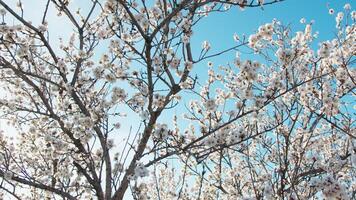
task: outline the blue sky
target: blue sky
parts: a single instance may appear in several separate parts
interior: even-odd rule
[[[300,18],[305,18],[307,23],[310,23],[313,19],[313,32],[318,31],[320,35],[316,41],[322,41],[330,39],[335,35],[335,15],[340,11],[344,11],[343,7],[346,3],[350,3],[352,11],[356,6],[356,0],[285,0],[285,1],[266,6],[263,9],[259,8],[248,8],[242,11],[237,7],[232,8],[230,11],[223,13],[213,13],[199,22],[194,29],[194,34],[192,40],[193,45],[191,46],[199,53],[201,44],[204,40],[208,40],[211,44],[212,48],[210,52],[212,54],[233,46],[237,44],[233,41],[233,34],[236,33],[241,37],[244,33],[247,37],[256,31],[260,25],[271,22],[274,18],[280,21],[285,25],[289,24],[292,28],[292,33],[304,30],[305,25],[300,23]],[[223,65],[230,61],[234,58],[235,52],[231,52],[225,56],[221,56],[213,60],[216,65]],[[334,15],[328,14],[329,8],[333,8],[335,11]],[[312,45],[317,48],[318,46],[318,42],[316,42]]]
[[[346,3],[350,3],[353,10],[355,8],[356,4],[355,0],[285,0],[284,2],[280,2],[272,5],[265,6],[263,10],[259,8],[246,9],[242,11],[238,8],[233,8],[229,12],[223,13],[214,13],[201,21],[195,29],[199,31],[194,33],[194,38],[205,39],[211,41],[213,47],[226,47],[226,45],[233,43],[232,35],[236,32],[240,35],[244,33],[247,35],[254,32],[258,27],[259,25],[270,22],[275,18],[286,24],[290,23],[295,29],[295,31],[299,30],[304,27],[299,23],[300,19],[304,17],[308,23],[309,22],[315,19],[314,28],[312,29],[320,31],[320,39],[327,39],[333,36],[331,30],[335,30],[335,16],[329,15],[327,5],[335,10],[335,14],[339,11],[343,11],[343,7]]]

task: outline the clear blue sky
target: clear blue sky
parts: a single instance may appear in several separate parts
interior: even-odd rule
[[[193,47],[200,47],[200,45],[203,40],[207,40],[211,42],[213,52],[230,47],[235,44],[232,37],[235,32],[239,35],[245,34],[248,35],[256,31],[260,25],[270,22],[275,18],[282,22],[284,24],[291,24],[294,31],[304,30],[304,25],[300,24],[300,19],[304,17],[307,23],[314,19],[313,31],[319,31],[319,40],[326,40],[332,38],[335,28],[335,16],[338,11],[343,11],[343,6],[347,3],[351,4],[352,9],[355,9],[356,5],[356,0],[286,0],[272,5],[265,6],[263,10],[260,8],[254,8],[246,9],[243,11],[236,7],[225,13],[214,13],[201,21],[195,28],[193,39]],[[330,8],[334,8],[335,12],[334,16],[328,14],[328,3]],[[225,62],[218,64],[226,64],[226,60]],[[218,59],[220,61],[224,60]]]
[[[203,37],[212,41],[212,45],[217,47],[221,45],[222,46],[233,42],[232,37],[233,33],[236,32],[240,35],[243,33],[251,33],[257,29],[259,25],[270,22],[275,18],[281,21],[285,24],[290,23],[296,28],[302,28],[299,21],[303,17],[309,22],[315,19],[314,29],[319,31],[321,38],[327,38],[331,36],[330,30],[334,29],[335,25],[335,16],[329,15],[327,5],[335,10],[335,14],[339,11],[343,11],[343,6],[347,3],[351,4],[352,9],[355,9],[356,5],[356,0],[285,0],[284,2],[280,2],[272,5],[265,6],[263,10],[260,8],[254,8],[246,9],[243,11],[236,7],[225,13],[214,13],[200,22],[196,29],[200,31],[195,33],[195,37]]]

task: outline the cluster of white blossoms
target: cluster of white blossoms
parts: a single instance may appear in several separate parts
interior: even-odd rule
[[[155,107],[156,108],[162,108],[164,106],[165,102],[165,96],[157,93],[155,94],[154,95],[153,100],[153,104]]]
[[[135,17],[136,21],[140,24],[142,28],[147,29],[149,28],[150,23],[148,19],[146,17],[144,9],[143,11],[142,9],[143,13],[136,14]]]
[[[239,76],[239,78],[244,82],[248,82],[250,83],[256,80],[257,78],[257,71],[261,65],[258,61],[251,62],[253,61],[250,60],[248,60],[244,62],[239,66],[240,71]]]
[[[143,163],[139,162],[136,166],[133,174],[131,178],[134,180],[136,180],[136,179],[145,177],[149,175],[149,171],[148,170],[144,165]]]
[[[212,177],[208,183],[221,182],[221,185],[203,186],[204,198],[212,198],[217,188],[228,192],[220,195],[227,199],[249,197],[254,198],[263,194],[265,199],[290,198],[303,198],[308,199],[323,194],[326,199],[349,199],[354,187],[349,183],[353,181],[355,149],[347,150],[354,135],[353,125],[339,124],[341,119],[354,123],[349,114],[342,118],[346,108],[351,109],[349,99],[355,86],[354,78],[356,74],[351,62],[355,48],[355,26],[350,23],[339,29],[338,38],[321,42],[318,50],[311,47],[318,33],[312,33],[312,22],[305,25],[304,31],[299,31],[292,35],[289,29],[274,21],[272,30],[267,34],[263,28],[250,38],[252,42],[251,48],[257,49],[262,56],[269,58],[270,62],[241,61],[239,55],[234,62],[238,69],[229,66],[220,68],[224,73],[213,71],[213,63],[209,64],[208,79],[207,84],[202,86],[199,92],[202,102],[192,100],[189,104],[189,114],[184,115],[186,119],[199,122],[201,135],[191,137],[187,130],[185,138],[188,143],[197,138],[201,138],[201,148],[193,150],[197,162],[207,163],[212,172],[207,175]],[[308,177],[321,176],[319,188],[310,185]],[[245,178],[234,173],[234,177],[222,177],[226,172],[234,170],[240,172]],[[232,120],[245,116],[249,116],[248,120]],[[226,159],[226,163],[220,165],[218,159]],[[244,185],[238,193],[235,187]],[[255,194],[250,195],[254,188],[259,191]],[[332,174],[333,179],[327,179],[328,174]],[[236,109],[229,109],[234,102]],[[275,184],[276,180],[281,181],[281,185]],[[340,19],[341,26],[346,17]],[[203,177],[196,173],[197,179]],[[226,146],[232,150],[222,149]],[[236,157],[231,155],[240,152]],[[295,190],[289,187],[294,184]],[[245,177],[251,172],[250,178]],[[230,165],[239,167],[233,169]],[[226,169],[221,169],[226,164]],[[261,37],[264,33],[266,38]],[[348,17],[352,16],[351,11]]]
[[[143,108],[145,105],[147,100],[143,94],[141,93],[137,93],[133,95],[129,101],[128,99],[128,103],[135,111],[139,112],[141,108]]]
[[[180,59],[179,59],[175,57],[173,57],[169,63],[169,66],[173,69],[177,69],[178,68],[180,63]]]
[[[169,136],[170,131],[167,124],[156,124],[155,126],[154,133],[154,137],[160,140],[164,140],[168,138]]]
[[[243,99],[251,99],[253,96],[252,87],[251,89],[251,84],[257,80],[258,76],[258,71],[261,65],[258,61],[254,61],[248,60],[242,62],[238,56],[236,59],[235,57],[234,65],[238,67],[239,71],[240,72],[236,73],[228,69],[224,69],[227,71],[228,77],[227,75],[227,80],[229,80],[227,87],[231,88],[233,91],[231,92],[237,93],[234,90],[239,89],[239,96]]]
[[[23,58],[27,56],[28,56],[30,50],[28,45],[25,44],[21,46],[16,53],[16,54],[19,58]]]
[[[285,48],[279,48],[276,52],[276,56],[281,62],[285,63],[289,63],[293,57],[295,52],[293,52],[293,50],[287,48],[283,49]]]
[[[312,22],[306,24],[305,19],[301,20],[306,28],[293,34],[290,28],[275,20],[262,26],[245,41],[245,37],[233,36],[238,47],[208,55],[212,45],[207,40],[196,48],[191,41],[195,23],[212,12],[226,11],[235,3],[242,8],[255,5],[262,5],[265,1],[232,0],[223,3],[215,1],[156,1],[152,4],[147,2],[108,0],[101,5],[97,1],[90,16],[83,16],[84,11],[78,10],[69,20],[77,30],[64,39],[60,39],[59,52],[49,36],[51,23],[22,22],[13,18],[5,18],[10,14],[0,7],[0,13],[8,23],[0,23],[0,86],[8,95],[0,99],[1,116],[7,119],[20,133],[16,141],[6,138],[10,142],[6,143],[0,134],[0,172],[8,183],[9,191],[19,191],[16,179],[24,178],[23,183],[32,181],[75,196],[80,199],[90,199],[103,194],[110,194],[106,190],[127,185],[139,193],[138,199],[174,199],[178,198],[187,199],[255,199],[261,198],[272,199],[310,199],[319,197],[321,192],[325,198],[347,199],[356,188],[352,184],[356,160],[354,119],[350,101],[354,93],[356,72],[354,62],[356,29],[354,23],[356,16],[350,5],[345,5],[345,11],[336,15],[337,32],[335,38],[320,42],[319,49],[313,49],[317,34],[312,31]],[[256,53],[237,57],[221,67],[213,57],[241,48],[253,49]],[[209,69],[206,81],[192,69],[194,65],[200,65],[206,58]],[[148,184],[132,185],[129,181],[148,176],[151,169],[156,171],[152,175],[153,181]],[[188,125],[175,115],[172,126],[163,115],[173,113],[172,109],[183,115]],[[127,125],[139,128],[134,138],[131,134],[113,134],[123,132]],[[118,122],[125,115],[124,110],[128,110],[132,124]],[[57,12],[64,17],[72,11],[64,6]],[[186,114],[180,109],[187,100],[191,100]],[[45,199],[43,190],[38,188],[38,199]],[[57,198],[58,193],[48,192],[48,198]],[[124,148],[117,148],[120,141],[127,142]],[[35,191],[32,186],[24,186],[25,190]],[[167,162],[167,158],[174,158],[174,164]],[[310,177],[317,177],[316,182],[310,181]],[[33,197],[21,196],[25,200]],[[112,187],[101,188],[105,184]],[[169,166],[171,170],[161,169]]]
[[[317,178],[313,178],[311,182],[310,181],[310,186],[314,188],[319,191],[322,191],[324,198],[329,199],[350,199],[350,195],[347,190],[344,184],[340,183],[331,175],[328,175],[321,179]]]
[[[193,62],[190,61],[186,61],[184,64],[185,68],[189,71],[191,71],[193,68]]]
[[[163,69],[163,67],[162,58],[160,56],[156,56],[152,59],[153,63],[154,71],[157,75],[158,74],[162,73]]]
[[[234,129],[230,132],[230,143],[233,144],[238,142],[246,138],[247,134],[246,136],[245,130],[241,127],[238,127]]]
[[[329,116],[336,115],[339,111],[339,102],[338,97],[333,95],[333,92],[330,83],[326,83],[323,85],[323,89],[324,93],[322,98],[323,102],[323,109],[326,115],[327,114]]]
[[[183,18],[179,26],[179,27],[183,32],[183,37],[182,35],[181,39],[184,44],[188,44],[189,43],[191,38],[193,34],[193,31],[191,30],[192,24],[192,20],[187,18]],[[171,31],[172,33],[176,32],[176,29],[172,28]]]
[[[268,23],[259,27],[258,32],[255,34],[250,35],[248,39],[248,44],[252,49],[257,50],[262,46],[262,41],[271,41],[272,39],[274,28],[274,24],[275,22],[271,23]]]
[[[330,43],[326,42],[323,42],[321,45],[320,49],[318,51],[318,55],[322,58],[328,57],[330,54],[330,50],[331,46]]]
[[[115,86],[112,90],[112,95],[111,99],[112,103],[116,103],[117,101],[121,101],[120,102],[125,100],[127,96],[126,91],[124,89],[116,87]]]
[[[4,172],[3,178],[8,181],[10,181],[11,180],[13,176],[13,172],[9,171],[5,171],[7,172]]]
[[[208,99],[203,102],[203,104],[206,110],[212,112],[216,110],[217,108],[216,100],[212,98],[213,99]]]
[[[213,134],[210,135],[203,140],[203,144],[208,147],[214,147],[218,145],[233,145],[241,143],[248,137],[248,131],[243,128],[242,126],[248,126],[248,123],[240,121],[241,125],[234,125],[236,124],[227,125],[222,128],[221,128]],[[214,126],[219,127],[219,124]]]

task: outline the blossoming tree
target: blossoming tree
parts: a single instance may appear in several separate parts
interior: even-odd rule
[[[0,26],[0,78],[2,93],[0,99],[1,117],[18,130],[16,136],[4,129],[0,134],[0,190],[2,196],[17,199],[82,199],[119,200],[127,197],[141,199],[315,199],[323,196],[328,199],[350,199],[356,196],[356,138],[354,100],[356,82],[355,55],[356,34],[355,26],[356,14],[347,3],[343,11],[336,14],[336,38],[321,43],[318,49],[313,49],[312,44],[315,37],[311,23],[303,22],[306,30],[294,32],[277,20],[259,27],[255,34],[245,38],[234,35],[235,46],[213,54],[208,40],[199,47],[191,45],[195,24],[213,12],[227,12],[232,8],[251,9],[278,2],[278,0],[159,0],[153,1],[87,0],[87,10],[75,10],[69,0],[43,0],[42,22],[32,22],[24,17],[27,11],[19,0],[16,8],[6,0],[0,0],[2,22]],[[71,23],[72,33],[66,38],[58,40],[50,39],[51,25],[47,20],[51,9]],[[237,51],[236,57],[230,59],[229,64],[217,68],[208,60],[231,51]],[[207,80],[200,79],[194,67],[208,61]],[[247,49],[256,53],[246,58],[240,55],[239,49]],[[186,108],[179,113],[170,114],[175,107]],[[122,127],[131,123],[132,130],[124,131]],[[171,115],[172,122],[161,116]]]

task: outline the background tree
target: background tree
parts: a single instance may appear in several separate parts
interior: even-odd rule
[[[356,136],[354,103],[356,71],[354,67],[356,14],[347,3],[344,11],[336,14],[336,38],[322,43],[315,52],[312,47],[313,38],[312,23],[305,23],[305,30],[294,33],[277,20],[259,27],[254,35],[240,38],[235,34],[236,45],[217,53],[211,53],[211,46],[207,40],[199,47],[192,47],[191,42],[195,24],[211,13],[228,11],[233,8],[259,7],[279,1],[249,1],[245,0],[223,1],[213,0],[179,1],[159,0],[155,1],[91,0],[83,11],[77,8],[68,0],[46,0],[41,22],[32,22],[24,17],[26,10],[19,0],[16,10],[8,2],[0,0],[2,20],[0,27],[0,79],[4,93],[0,101],[2,116],[20,132],[14,138],[5,133],[0,135],[0,189],[15,199],[123,199],[128,187],[134,199],[310,199],[322,196],[328,199],[350,199],[355,197]],[[53,9],[70,22],[74,32],[55,43],[51,37],[51,25],[47,20]],[[196,65],[230,51],[237,51],[236,58],[231,58],[230,64],[216,68],[210,60],[208,63],[208,79],[203,81],[193,69]],[[239,49],[253,50],[255,54],[250,57],[240,56]],[[186,108],[182,113],[170,114],[175,107]],[[131,130],[126,132],[120,127],[131,123]],[[161,116],[165,114],[174,118],[171,122]],[[189,123],[182,123],[181,114]]]

